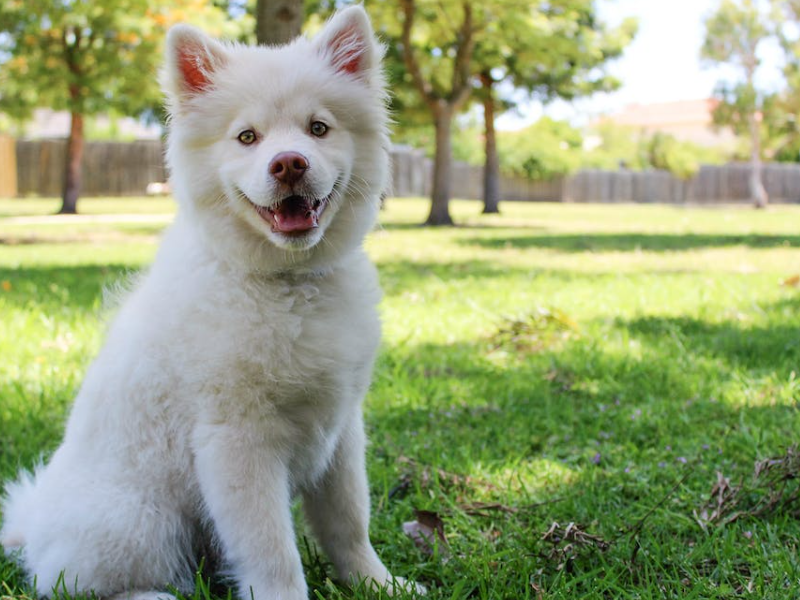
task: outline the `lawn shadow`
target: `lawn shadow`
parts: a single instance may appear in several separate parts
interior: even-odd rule
[[[800,235],[720,234],[603,233],[591,234],[559,234],[531,235],[497,238],[475,237],[456,240],[461,244],[491,249],[513,248],[520,249],[539,248],[570,252],[634,251],[638,250],[655,252],[688,251],[704,248],[742,246],[758,248],[800,247]]]
[[[122,222],[118,224],[102,224],[98,227],[91,228],[85,227],[55,229],[53,228],[35,230],[30,227],[17,232],[9,231],[0,234],[0,246],[24,246],[42,244],[57,245],[115,243],[151,243],[157,241],[167,224],[146,224]]]
[[[391,296],[408,289],[420,289],[434,282],[443,281],[447,282],[480,279],[512,278],[531,273],[530,269],[511,267],[494,262],[482,260],[469,260],[453,262],[443,262],[412,260],[385,260],[378,263],[378,270],[382,287],[387,295]]]
[[[451,344],[403,344],[383,349],[367,411],[375,459],[402,474],[406,460],[476,480],[492,475],[495,487],[460,490],[464,501],[535,503],[568,496],[571,500],[553,505],[545,519],[589,522],[604,514],[615,514],[604,522],[609,532],[641,512],[641,500],[651,505],[693,465],[685,483],[686,494],[698,500],[710,491],[717,470],[745,475],[755,459],[780,452],[800,438],[800,387],[793,384],[792,374],[800,363],[800,326],[770,317],[768,324],[756,326],[731,321],[715,324],[692,319],[652,317],[608,322],[605,336],[613,337],[615,331],[641,343],[642,353],[619,351],[580,337],[528,354],[511,349],[500,359],[489,339]],[[798,298],[765,307],[770,314],[800,305]],[[623,509],[618,505],[622,488],[636,501]],[[532,473],[537,469],[556,473],[551,477]],[[534,482],[515,481],[514,471]],[[666,509],[665,532],[671,528]]]
[[[729,321],[714,323],[690,317],[661,317],[649,316],[630,320],[617,320],[617,326],[628,330],[633,335],[653,345],[662,340],[673,340],[684,348],[687,353],[713,359],[720,359],[730,366],[742,369],[753,374],[767,374],[779,372],[786,375],[800,365],[800,327],[794,322],[772,324],[763,326]],[[796,309],[799,302],[785,302],[781,302]]]
[[[387,231],[429,231],[434,232],[444,230],[464,231],[469,230],[496,230],[523,229],[527,231],[546,231],[549,227],[527,223],[506,223],[498,221],[494,223],[486,222],[479,223],[471,221],[469,222],[457,222],[451,225],[443,226],[436,226],[428,225],[423,222],[380,222],[375,228],[374,232]]]
[[[82,310],[97,310],[102,304],[105,291],[125,284],[139,272],[128,265],[117,264],[53,266],[32,266],[16,268],[0,267],[0,281],[6,282],[2,297],[6,303],[32,310],[40,310],[51,313],[66,305]]]
[[[759,356],[733,348],[726,360],[709,364],[704,357],[719,354],[704,338],[716,335],[689,322],[666,322],[686,340],[691,353],[679,360],[677,348],[650,338],[651,350],[643,357],[605,350],[591,339],[579,339],[529,355],[511,356],[507,362],[498,361],[486,339],[467,343],[403,345],[386,348],[379,361],[367,411],[373,483],[392,471],[377,517],[379,524],[388,521],[392,511],[407,512],[414,506],[445,517],[445,531],[456,539],[454,555],[502,555],[511,569],[525,569],[530,563],[520,553],[536,558],[537,568],[556,577],[564,563],[542,557],[542,536],[553,523],[573,523],[612,544],[607,553],[576,552],[573,574],[590,572],[612,562],[627,565],[616,582],[635,590],[649,561],[630,562],[631,551],[659,552],[668,547],[676,560],[686,561],[681,575],[657,580],[678,590],[686,572],[703,572],[708,559],[702,551],[686,552],[698,535],[706,536],[708,552],[717,553],[719,529],[703,533],[692,512],[705,502],[720,472],[736,481],[750,476],[755,460],[781,454],[800,434],[797,405],[766,401],[753,405],[732,403],[723,390],[736,371],[758,380],[765,363]],[[774,335],[783,336],[783,326],[742,329],[763,348]],[[743,529],[781,527],[787,516],[776,512],[742,525]],[[460,577],[457,560],[455,566],[435,569],[435,576],[451,583]],[[469,536],[473,530],[496,530],[496,537]],[[623,330],[628,324],[618,320],[612,327]],[[635,541],[625,535],[635,530]]]
[[[590,272],[563,268],[543,268],[537,265],[528,267],[516,265],[512,266],[498,261],[472,259],[443,262],[424,260],[379,260],[377,264],[381,285],[386,296],[394,296],[410,290],[418,291],[444,282],[453,283],[475,280],[486,280],[487,285],[493,282],[520,280],[530,284],[539,278],[562,283],[617,281],[621,275],[614,269],[602,270],[596,269]],[[653,272],[663,275],[687,273],[690,269],[659,269],[644,273],[631,273],[625,275],[630,279],[650,277]]]
[[[392,511],[409,512],[411,506],[445,516],[445,531],[456,539],[454,554],[501,556],[510,570],[527,569],[532,556],[540,572],[556,577],[565,563],[543,556],[542,535],[555,523],[572,523],[611,543],[606,553],[580,549],[569,567],[573,575],[606,568],[610,564],[624,565],[614,584],[637,590],[648,576],[649,558],[631,561],[631,552],[664,553],[683,564],[675,573],[653,576],[659,586],[679,590],[687,572],[704,577],[709,560],[736,562],[718,549],[731,527],[702,531],[693,512],[703,505],[721,473],[736,482],[751,477],[755,460],[782,454],[800,435],[797,402],[762,397],[752,404],[727,394],[728,384],[761,386],[771,367],[787,381],[798,356],[781,354],[781,343],[799,330],[777,320],[756,328],[733,321],[705,327],[695,320],[655,318],[607,321],[609,329],[642,339],[645,350],[641,355],[610,349],[593,338],[576,338],[530,354],[511,351],[503,361],[489,339],[449,344],[403,344],[385,348],[378,362],[373,390],[367,404],[367,422],[372,442],[370,468],[374,480],[393,472],[376,517],[380,524],[388,521]],[[787,514],[773,512],[740,525],[748,532],[786,526]],[[457,559],[454,566],[437,567],[431,575],[451,584],[461,578]],[[719,576],[723,583],[741,584],[736,570]],[[575,587],[588,594],[599,584],[593,579],[584,590],[578,577]],[[487,529],[498,532],[495,538],[469,534]],[[777,350],[764,356],[758,355],[777,340]],[[781,300],[767,310],[782,311],[787,305]],[[781,566],[774,567],[772,576],[780,576]],[[664,343],[677,337],[682,344]]]

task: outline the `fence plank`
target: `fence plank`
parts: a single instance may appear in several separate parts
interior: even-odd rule
[[[82,196],[133,196],[145,194],[148,182],[166,182],[166,169],[164,165],[163,146],[160,140],[142,140],[135,142],[85,142],[82,169]],[[66,140],[18,140],[16,144],[18,195],[60,196],[62,191],[66,146]]]

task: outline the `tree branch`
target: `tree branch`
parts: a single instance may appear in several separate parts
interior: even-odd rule
[[[61,33],[61,39],[65,62],[68,70],[72,76],[72,81],[68,80],[68,87],[70,100],[70,104],[69,108],[70,112],[82,112],[81,84],[80,84],[83,73],[78,57],[78,51],[81,40],[81,34],[79,29],[75,28],[74,30],[64,27]],[[71,32],[75,38],[74,43],[69,42],[68,37]]]
[[[404,62],[415,86],[431,109],[437,110],[437,102],[438,98],[430,84],[424,79],[419,65],[414,54],[411,39],[411,33],[413,26],[415,4],[414,0],[401,0],[401,4],[404,16],[402,24],[402,32],[403,54]]]
[[[454,63],[451,94],[448,99],[451,105],[457,110],[467,99],[471,91],[471,66],[474,47],[474,35],[472,7],[470,0],[463,1],[464,18],[457,36],[458,47]]]

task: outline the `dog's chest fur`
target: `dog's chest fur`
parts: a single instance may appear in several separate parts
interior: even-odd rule
[[[140,421],[139,435],[150,430],[153,452],[140,452],[141,468],[152,469],[153,461],[164,461],[165,448],[156,454],[162,439],[169,437],[176,464],[186,464],[183,458],[193,454],[192,446],[202,445],[205,428],[220,423],[260,424],[266,442],[282,449],[296,488],[307,487],[325,470],[346,420],[357,418],[359,405],[367,388],[381,332],[376,307],[380,295],[376,272],[363,253],[357,252],[332,270],[318,275],[265,276],[233,270],[204,253],[196,254],[186,247],[187,233],[180,224],[165,239],[165,247],[147,277],[125,304],[110,333],[108,343],[86,378],[87,403],[77,403],[71,422],[85,430],[78,436],[92,440],[100,428],[128,431]],[[101,395],[91,393],[94,382],[107,386],[110,380],[116,389]],[[99,406],[94,398],[108,398]],[[137,323],[136,331],[129,329],[129,323]]]
[[[355,261],[345,267],[320,277],[262,280],[252,277],[229,289],[237,290],[235,315],[219,306],[202,307],[197,319],[206,324],[196,333],[203,342],[212,339],[215,331],[225,332],[227,338],[213,345],[197,346],[197,363],[208,365],[190,387],[210,404],[205,410],[226,422],[237,418],[263,421],[265,431],[281,440],[280,446],[285,448],[295,485],[301,488],[313,482],[327,466],[337,440],[348,419],[354,418],[368,385],[379,338],[379,324],[375,307],[378,291],[372,268],[367,262]]]

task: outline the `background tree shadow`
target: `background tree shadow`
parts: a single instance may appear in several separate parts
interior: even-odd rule
[[[679,595],[685,591],[685,581],[709,580],[712,586],[739,588],[751,579],[749,552],[766,547],[766,531],[790,528],[791,513],[779,512],[703,532],[694,514],[708,498],[719,472],[737,482],[750,476],[754,460],[781,452],[800,437],[800,389],[792,375],[800,361],[798,318],[784,322],[779,316],[800,307],[800,298],[790,298],[763,307],[771,318],[757,325],[735,321],[709,323],[693,318],[649,317],[609,320],[605,336],[620,334],[643,345],[639,356],[602,346],[589,336],[562,341],[534,353],[499,351],[491,338],[451,344],[403,344],[387,347],[380,359],[367,413],[372,444],[370,470],[380,489],[375,497],[381,544],[401,544],[398,520],[412,518],[416,508],[443,515],[453,548],[451,562],[422,570],[449,587],[459,580],[458,556],[483,556],[489,565],[498,562],[497,572],[530,572],[531,565],[556,578],[567,563],[543,555],[542,534],[554,523],[576,523],[611,543],[606,551],[587,550],[566,567],[576,579],[575,592],[591,594],[602,588],[609,594],[654,584]],[[764,573],[765,580],[778,587],[789,568],[782,557]],[[718,549],[746,536],[760,535],[764,538],[738,553],[726,554]],[[650,557],[658,556],[659,572],[649,571]],[[490,597],[514,597],[499,589],[490,593]],[[659,560],[671,555],[669,570]],[[413,549],[402,558],[414,561]],[[620,572],[610,565],[629,565]]]
[[[4,302],[11,306],[38,308],[48,314],[59,314],[61,308],[68,306],[81,311],[96,310],[102,305],[105,291],[115,289],[126,284],[138,271],[129,265],[117,264],[61,266],[34,266],[14,268],[0,267],[0,281],[7,282],[3,296]]]
[[[754,248],[800,247],[800,235],[730,234],[600,233],[592,234],[549,234],[503,237],[473,237],[457,240],[462,244],[491,249],[511,248],[524,249],[531,248],[550,249],[565,252],[617,251],[628,251],[641,250],[654,252],[685,251],[703,248],[743,246]]]

